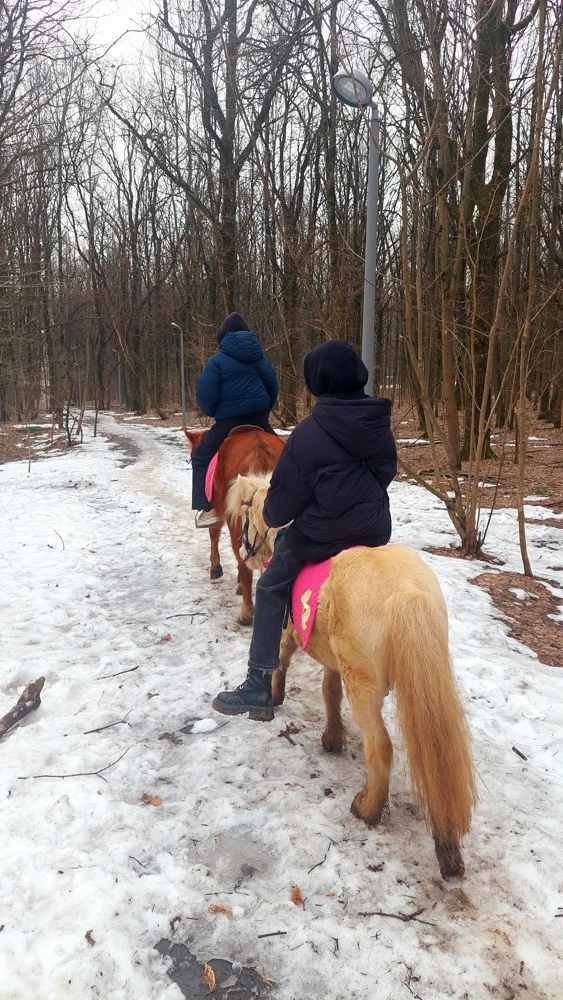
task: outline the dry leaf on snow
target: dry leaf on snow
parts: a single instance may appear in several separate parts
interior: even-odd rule
[[[171,634],[167,634],[162,636],[161,635],[160,642],[166,642],[171,640]]]
[[[151,699],[160,695],[159,694],[158,692],[148,692],[147,695],[147,699]]]
[[[150,804],[154,806],[159,806],[163,803],[161,797],[157,796],[151,796],[146,793],[142,795],[141,800],[145,804]]]
[[[208,913],[214,913],[231,914],[232,911],[230,907],[226,906],[222,906],[215,904],[210,904],[208,908]]]
[[[213,992],[216,988],[216,980],[215,975],[212,968],[208,964],[204,964],[204,974],[203,978],[205,983],[208,985],[210,992]]]
[[[294,904],[298,906],[300,905],[304,905],[304,901],[302,897],[301,892],[298,886],[293,886],[291,893],[291,900]]]
[[[92,936],[92,930],[88,930],[85,935],[85,939],[86,939],[90,946],[94,946],[96,942],[95,941]]]

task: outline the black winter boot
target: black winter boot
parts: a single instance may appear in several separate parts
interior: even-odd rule
[[[272,679],[272,671],[265,670],[249,666],[245,681],[232,692],[226,691],[220,692],[213,701],[212,707],[221,714],[234,715],[249,713],[249,718],[258,721],[272,721],[274,717],[271,683]]]

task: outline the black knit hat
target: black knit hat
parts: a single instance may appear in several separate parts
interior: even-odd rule
[[[308,353],[304,360],[304,377],[307,387],[314,396],[358,392],[364,388],[368,380],[368,370],[350,342],[338,339],[325,342]]]
[[[246,321],[242,315],[236,312],[231,312],[223,322],[217,334],[217,343],[220,344],[223,339],[227,334],[236,332],[249,330],[249,327]]]

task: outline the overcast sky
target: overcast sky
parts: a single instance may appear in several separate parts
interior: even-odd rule
[[[121,52],[123,49],[140,47],[141,41],[140,31],[144,18],[153,5],[151,0],[129,0],[125,3],[121,0],[97,0],[88,8],[88,13],[83,20],[89,31],[94,33],[94,44],[99,45],[109,45],[127,32],[127,37],[119,46]]]

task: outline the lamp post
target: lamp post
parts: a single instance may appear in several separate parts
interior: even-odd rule
[[[122,408],[122,383],[121,360],[121,354],[119,350],[114,350],[117,360],[117,386],[118,408],[120,411]]]
[[[186,425],[185,387],[184,355],[183,330],[182,326],[174,322],[171,322],[171,326],[180,332],[180,354],[181,376],[181,395],[182,417],[182,429],[185,429]]]
[[[376,261],[377,255],[377,223],[379,172],[379,119],[378,106],[373,99],[374,87],[370,80],[359,71],[352,71],[339,70],[332,79],[331,84],[334,93],[341,102],[352,107],[370,108],[369,136],[370,137],[368,167],[367,202],[362,336],[362,358],[368,370],[369,375],[366,391],[370,396],[373,392],[375,302]]]

